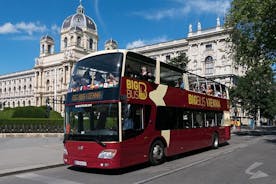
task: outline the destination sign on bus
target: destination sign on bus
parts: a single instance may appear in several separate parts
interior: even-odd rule
[[[205,107],[216,108],[221,108],[221,104],[220,100],[216,99],[203,96],[196,95],[192,94],[188,94],[188,103],[189,105],[193,105]]]
[[[72,95],[72,101],[80,101],[95,100],[101,100],[103,97],[103,93],[102,91],[98,91],[96,92],[92,92],[86,93],[76,94]]]

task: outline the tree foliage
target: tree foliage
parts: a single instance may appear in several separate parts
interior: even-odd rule
[[[173,58],[170,60],[169,64],[173,65],[177,67],[185,70],[189,62],[190,61],[185,52],[181,52],[178,56]]]
[[[270,65],[262,66],[257,67],[253,70],[249,70],[246,76],[239,78],[238,83],[236,87],[231,89],[230,96],[232,104],[240,104],[243,108],[245,110],[252,116],[256,118],[257,111],[260,109],[261,115],[266,118],[271,119],[275,118],[276,112],[276,92],[275,94],[276,88],[275,84],[273,81],[273,73]]]
[[[230,31],[230,40],[232,47],[232,53],[234,54],[234,58],[237,64],[248,67],[248,70],[245,76],[240,78],[236,87],[231,90],[230,96],[233,104],[239,103],[249,114],[256,118],[257,112],[259,108],[262,116],[271,119],[275,117],[276,113],[276,94],[275,81],[273,81],[273,74],[271,65],[276,63],[276,0],[232,0],[230,11],[227,16],[225,25]]]
[[[230,29],[230,40],[233,45],[233,50],[235,54],[235,59],[237,63],[241,65],[245,65],[249,67],[255,67],[266,62],[271,64],[276,62],[276,0],[233,0],[231,6],[230,10],[227,16],[225,25]]]

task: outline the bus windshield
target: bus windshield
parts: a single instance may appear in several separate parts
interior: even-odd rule
[[[69,87],[69,92],[85,90],[90,90],[102,88],[109,88],[118,87],[121,68],[123,55],[122,53],[113,53],[109,54],[104,54],[92,57],[87,58],[78,62],[75,66]]]
[[[117,102],[112,104],[94,104],[96,105],[88,104],[84,105],[68,106],[66,110],[66,131],[69,140],[76,140],[91,141],[95,140],[102,141],[119,141],[118,130],[118,106]]]

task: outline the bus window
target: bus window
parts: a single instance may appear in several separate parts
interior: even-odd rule
[[[155,61],[150,58],[146,58],[146,57],[139,55],[131,56],[134,54],[132,53],[128,53],[126,61],[125,70],[125,76],[135,78],[142,80],[146,80],[150,82],[154,82],[156,74],[155,73]]]
[[[161,62],[160,73],[160,83],[166,85],[173,87],[180,87],[182,86],[178,84],[179,80],[181,79],[183,83],[183,76],[181,71],[176,69],[172,69],[167,66],[166,66],[162,63]],[[182,88],[184,88],[184,84],[185,85],[184,83]]]
[[[210,112],[210,111],[206,113],[206,127],[212,127],[216,126],[215,115],[215,113],[214,112]]]
[[[198,77],[196,75],[189,73],[188,76],[189,86],[189,90],[197,92],[199,91]]]
[[[205,117],[204,113],[203,113],[199,111],[194,111],[193,114],[193,119],[194,117],[193,122],[194,128],[198,128],[206,126],[205,125]]]
[[[164,130],[173,129],[175,127],[174,124],[175,122],[176,124],[176,117],[174,112],[174,108],[164,107],[157,107],[157,112],[156,129],[159,130]]]
[[[223,113],[217,113],[216,116],[217,122],[217,126],[219,126],[223,125]]]
[[[184,110],[182,117],[183,119],[183,128],[192,128],[192,112],[187,110]]]
[[[144,120],[144,110],[142,105],[127,104],[123,104],[122,109],[122,120],[123,134],[123,138],[125,139],[133,137],[138,135],[143,131],[145,127]],[[148,114],[147,116],[149,116]]]

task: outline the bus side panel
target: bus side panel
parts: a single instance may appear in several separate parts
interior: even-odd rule
[[[121,144],[121,153],[120,157],[122,158],[121,161],[121,163],[122,167],[126,167],[132,165],[138,164],[140,163],[147,162],[148,160],[148,154],[149,146],[150,142],[146,135],[142,134],[142,135],[137,136],[124,141]]]
[[[198,142],[198,132],[192,129],[183,129],[181,130],[171,130],[171,134],[170,141],[171,139],[168,149],[168,156],[170,156],[181,153],[185,152],[190,151],[197,148]]]
[[[231,135],[231,131],[230,126],[222,126],[224,127],[220,127],[219,130],[219,139],[220,143],[224,143],[228,141],[229,139],[230,141]]]

